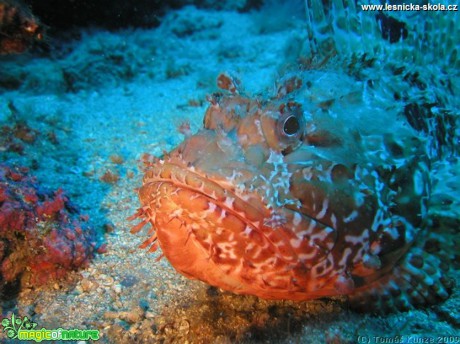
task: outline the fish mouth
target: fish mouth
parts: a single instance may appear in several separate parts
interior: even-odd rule
[[[147,245],[153,243],[161,248],[163,254],[178,271],[187,277],[201,280],[211,285],[237,293],[252,294],[269,299],[308,299],[332,292],[322,289],[331,277],[325,273],[333,267],[326,260],[335,242],[336,233],[331,229],[323,226],[288,209],[282,209],[282,214],[276,214],[285,220],[278,223],[268,223],[274,217],[273,210],[266,206],[257,194],[249,192],[243,193],[237,189],[226,179],[217,180],[180,161],[161,161],[151,165],[144,177],[144,182],[139,191],[144,221],[152,223],[151,237],[146,240]],[[323,272],[328,276],[323,279],[319,278]],[[312,267],[322,265],[320,270]],[[305,272],[308,267],[312,268],[310,272]]]
[[[198,171],[193,167],[188,167],[181,163],[160,161],[144,175],[143,187],[138,191],[141,203],[156,211],[151,214],[152,223],[158,228],[162,223],[159,217],[163,210],[167,210],[168,220],[179,218],[185,222],[189,221],[193,230],[200,225],[210,231],[214,229],[210,224],[218,224],[224,227],[244,231],[246,226],[257,227],[271,214],[261,200],[248,194],[239,196],[233,185],[224,179],[218,180]]]

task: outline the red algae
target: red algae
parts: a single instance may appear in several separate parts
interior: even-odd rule
[[[36,286],[64,277],[68,271],[75,270],[88,264],[97,249],[95,232],[87,223],[87,217],[80,216],[76,208],[61,189],[54,192],[47,190],[37,183],[35,179],[28,175],[28,169],[0,164],[0,241],[2,245],[0,255],[0,296],[8,284],[19,282],[20,287],[26,284]]]

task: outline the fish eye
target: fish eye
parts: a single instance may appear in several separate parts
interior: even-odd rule
[[[306,128],[306,120],[301,105],[293,102],[280,106],[279,118],[277,119],[276,132],[278,143],[283,151],[287,148],[291,149],[295,149],[302,143]]]
[[[286,106],[281,106],[280,111],[280,116],[278,119],[277,130],[279,139],[284,142],[289,144],[297,141],[302,139],[305,129],[306,124],[303,112],[301,106],[298,104],[289,104]]]
[[[293,136],[297,134],[300,129],[300,125],[299,121],[297,117],[293,115],[291,115],[284,120],[283,128],[283,132],[288,136]]]

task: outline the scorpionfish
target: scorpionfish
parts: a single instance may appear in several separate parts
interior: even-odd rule
[[[209,105],[204,118],[204,128],[186,138],[177,148],[160,158],[146,157],[143,184],[138,191],[141,206],[133,218],[142,221],[131,229],[134,234],[149,222],[152,226],[142,247],[155,251],[158,247],[176,270],[185,276],[234,293],[254,295],[264,299],[305,300],[342,295],[348,297],[350,305],[360,309],[404,310],[437,302],[448,298],[453,283],[444,274],[448,268],[435,256],[425,251],[418,241],[424,230],[430,191],[430,161],[426,152],[426,143],[406,121],[392,112],[384,95],[377,96],[364,84],[339,73],[309,70],[285,76],[277,84],[271,96],[247,96],[241,88],[238,80],[227,73],[219,74],[218,86],[223,90],[208,97]]]

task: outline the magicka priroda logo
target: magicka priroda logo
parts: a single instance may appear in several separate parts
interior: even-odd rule
[[[23,318],[17,316],[13,313],[10,318],[2,318],[1,324],[3,328],[3,332],[8,338],[13,339],[17,339],[19,331],[23,329],[29,330],[34,329],[37,325],[37,323],[33,322],[26,316]]]
[[[37,329],[37,323],[33,322],[26,316],[22,317],[12,314],[10,318],[3,318],[1,321],[4,336],[12,340],[25,341],[30,341],[41,342],[45,340],[48,341],[86,341],[91,340],[96,341],[100,339],[100,335],[99,330],[87,329],[65,329],[61,328],[55,329],[47,329],[45,328]]]

